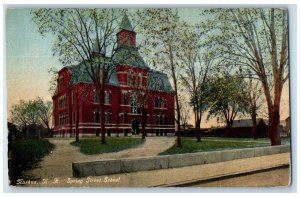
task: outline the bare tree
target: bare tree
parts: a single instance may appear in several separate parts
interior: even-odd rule
[[[116,39],[115,35],[118,27],[117,20],[120,16],[121,10],[115,9],[76,9],[37,9],[32,11],[33,21],[37,24],[39,32],[43,35],[49,33],[53,33],[56,38],[53,48],[54,54],[58,55],[60,60],[64,65],[77,63],[83,65],[86,71],[92,80],[95,86],[100,100],[99,104],[101,133],[101,142],[102,144],[106,143],[105,138],[105,120],[104,107],[105,85],[109,80],[112,73],[115,68],[114,56],[116,44]]]
[[[283,86],[289,77],[288,68],[288,61],[289,57],[288,48],[288,13],[286,9],[264,8],[261,9],[253,8],[238,9],[208,9],[204,12],[207,18],[209,18],[208,24],[215,29],[215,38],[214,43],[220,46],[223,51],[224,58],[236,62],[236,66],[241,66],[244,71],[251,70],[260,81],[263,88],[268,108],[269,128],[271,141],[271,145],[281,145],[279,128],[280,120],[280,102],[282,94],[282,90]]]
[[[182,146],[181,141],[181,134],[180,129],[181,121],[181,116],[179,104],[178,87],[178,70],[180,69],[178,63],[178,59],[177,59],[180,47],[179,46],[179,41],[182,34],[183,26],[178,17],[177,9],[142,9],[137,12],[138,16],[141,17],[139,27],[141,31],[145,36],[143,44],[143,49],[148,55],[148,59],[151,59],[150,62],[154,61],[154,65],[159,65],[161,70],[163,70],[171,76],[172,82],[174,89],[176,112],[178,122],[177,127],[177,144],[180,148]]]

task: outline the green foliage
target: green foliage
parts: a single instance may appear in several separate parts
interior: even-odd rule
[[[71,145],[75,146],[80,147],[80,152],[88,155],[106,153],[113,152],[117,152],[126,149],[131,148],[144,142],[144,141],[139,138],[133,138],[127,137],[119,138],[111,137],[107,137],[106,140],[106,144],[100,144],[99,138],[90,138],[80,139],[79,142],[71,142]]]
[[[52,114],[52,102],[50,101],[45,101],[39,97],[35,98],[37,99],[25,101],[26,100],[20,100],[18,104],[14,104],[10,110],[12,122],[17,125],[23,130],[27,128],[27,126],[31,125],[35,126],[40,123],[45,125],[49,130],[50,128],[50,121]]]
[[[240,113],[242,114],[247,112],[248,107],[248,103],[246,102],[246,98],[243,92],[244,86],[243,80],[238,76],[232,76],[228,74],[223,75],[225,76],[219,76],[211,80],[209,86],[210,90],[209,97],[210,107],[209,114],[208,118],[213,117],[218,117],[226,122],[227,126],[231,127],[230,123],[235,119],[237,114]]]
[[[182,138],[182,148],[180,148],[175,145],[169,149],[159,154],[161,155],[182,154],[186,153],[190,153],[206,151],[211,151],[228,149],[247,148],[251,147],[264,146],[269,145],[265,143],[260,141],[248,141],[236,139],[229,139],[219,138],[214,140],[213,138],[209,139],[203,137],[201,143],[197,143],[194,139],[195,138]]]
[[[29,139],[25,140],[20,140],[11,142],[11,150],[9,150],[10,155],[9,156],[9,163],[9,172],[11,184],[15,184],[18,178],[23,178],[25,172],[35,167],[35,165],[39,162],[41,158],[48,154],[54,149],[54,145],[49,142],[48,140],[44,139]]]

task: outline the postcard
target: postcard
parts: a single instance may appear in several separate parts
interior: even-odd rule
[[[266,7],[204,8],[199,6],[192,8],[58,8],[29,8],[7,7],[5,16],[7,93],[8,169],[10,187],[120,187],[124,188],[175,187],[268,187],[291,186],[291,142],[289,82],[289,43],[294,41],[289,39],[289,9]]]

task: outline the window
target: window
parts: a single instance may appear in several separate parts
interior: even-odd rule
[[[73,104],[73,98],[74,94],[73,96],[73,90],[71,93],[71,104]]]
[[[62,126],[66,125],[67,123],[67,118],[66,114],[61,114],[59,117],[59,125]]]
[[[131,113],[136,114],[138,113],[138,109],[136,99],[134,98],[132,98],[130,102],[131,109]]]
[[[97,91],[95,89],[94,94],[94,101],[95,103],[99,103],[99,95]]]
[[[162,108],[166,108],[166,99],[162,99]]]
[[[157,97],[155,97],[155,107],[158,107],[159,105],[159,98]]]
[[[105,99],[104,103],[107,104],[111,103],[110,102],[110,95],[108,91],[105,91]]]
[[[128,123],[128,116],[127,112],[124,112],[124,124]]]
[[[157,83],[157,88],[158,90],[162,90],[163,86],[163,84],[162,80],[159,80]]]
[[[127,93],[125,92],[122,93],[123,100],[123,104],[126,105],[128,104]]]
[[[137,91],[134,91],[130,93],[130,112],[133,114],[137,114],[138,112],[138,105],[137,101],[138,93]]]
[[[64,109],[66,106],[66,96],[64,95],[62,96],[60,96],[59,99],[59,107],[60,109]]]
[[[109,112],[105,112],[105,123],[110,123],[110,113]]]
[[[157,115],[155,120],[155,124],[158,125],[159,125],[159,121],[160,119],[159,115]]]
[[[129,71],[127,74],[127,85],[130,86],[131,86],[132,82],[131,84],[131,73]]]
[[[160,119],[160,124],[163,125],[164,123],[163,124],[164,118],[161,114]]]
[[[100,121],[99,111],[95,110],[94,113],[94,121],[95,123],[99,123]]]

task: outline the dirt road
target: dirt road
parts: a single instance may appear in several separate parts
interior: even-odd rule
[[[57,139],[55,138],[48,140],[55,145],[55,149],[39,163],[39,166],[28,173],[28,174],[35,179],[48,179],[60,177],[60,178],[67,177],[72,177],[72,162],[79,161],[91,161],[103,159],[112,159],[134,157],[153,156],[157,155],[162,152],[171,147],[175,142],[175,137],[148,137],[145,142],[139,145],[132,148],[117,152],[113,153],[109,153],[93,155],[85,155],[79,152],[79,148],[71,145],[69,143],[75,139]]]

